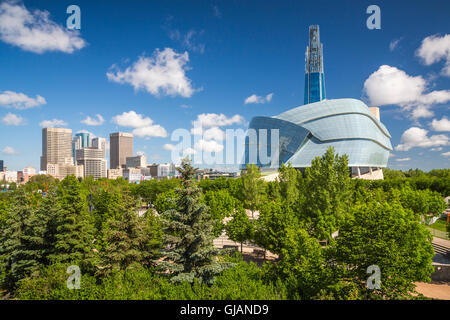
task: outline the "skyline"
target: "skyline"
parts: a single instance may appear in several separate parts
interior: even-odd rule
[[[305,50],[308,43],[308,26],[314,24],[319,25],[323,47],[327,99],[352,98],[361,99],[369,105],[380,107],[381,119],[392,135],[393,154],[387,166],[393,169],[418,169],[448,168],[450,160],[449,121],[450,83],[450,43],[449,24],[445,17],[450,5],[431,1],[424,4],[419,1],[378,2],[381,9],[381,30],[369,30],[366,26],[366,8],[372,3],[345,1],[345,5],[320,1],[314,4],[286,1],[282,4],[251,1],[245,3],[204,1],[188,4],[178,0],[168,3],[152,2],[130,6],[118,3],[78,1],[77,5],[81,8],[81,30],[77,32],[65,29],[67,3],[43,1],[8,2],[0,1],[0,79],[0,134],[8,140],[2,139],[0,158],[10,170],[19,170],[29,165],[37,168],[41,151],[41,128],[53,124],[72,129],[74,133],[87,130],[95,136],[108,138],[111,131],[133,132],[135,154],[144,152],[149,162],[170,162],[171,134],[177,128],[191,129],[199,121],[209,130],[209,143],[199,147],[220,145],[224,130],[230,128],[246,129],[252,116],[273,116],[303,104]],[[62,40],[55,45],[48,41],[46,32],[53,32]],[[34,18],[25,24],[18,11]],[[48,10],[49,16],[39,16],[35,10]],[[22,37],[11,38],[18,32]]]

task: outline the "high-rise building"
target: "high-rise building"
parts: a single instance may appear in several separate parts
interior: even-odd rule
[[[50,164],[73,165],[72,144],[72,130],[63,128],[42,128],[42,147],[41,166],[41,170],[46,171],[47,169],[47,165]]]
[[[145,155],[140,155],[132,157],[127,157],[126,160],[126,167],[129,168],[141,168],[146,167],[146,159]]]
[[[86,132],[81,132],[76,134],[75,133],[75,137],[80,137],[81,141],[81,148],[91,147],[91,143],[90,134]]]
[[[2,160],[0,160],[0,172],[3,172],[4,170],[4,161]]]
[[[76,156],[76,161],[77,165],[82,165],[84,169],[84,177],[93,176],[95,179],[107,177],[107,162],[105,156],[106,140],[103,138],[96,138],[92,140],[92,147],[86,147],[79,149],[75,150]]]
[[[317,102],[326,99],[323,59],[323,47],[320,41],[319,25],[313,25],[309,27],[309,44],[307,47],[305,55],[305,79],[304,102],[305,105],[311,103]]]
[[[133,135],[129,133],[120,132],[110,133],[110,169],[126,168],[126,157],[133,157]]]

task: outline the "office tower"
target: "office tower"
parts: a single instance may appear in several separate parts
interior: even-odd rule
[[[325,88],[323,58],[323,50],[322,43],[320,43],[319,25],[313,25],[309,27],[309,44],[307,47],[305,55],[305,76],[304,105],[316,102],[326,99]]]
[[[104,157],[106,157],[106,140],[107,139],[98,137],[93,139],[92,140],[92,148],[99,149],[103,150],[104,152]]]
[[[91,143],[90,134],[86,132],[82,132],[80,133],[75,134],[75,137],[80,137],[81,141],[81,148],[91,147]]]
[[[41,170],[46,171],[48,164],[69,165],[73,165],[72,144],[72,129],[56,128],[42,128],[42,147],[41,166]]]
[[[110,169],[125,168],[126,166],[126,157],[133,157],[133,135],[129,133],[120,132],[110,133]]]
[[[2,160],[0,160],[0,172],[3,172],[4,170],[4,161]]]
[[[77,165],[81,166],[82,164],[84,171],[84,177],[93,176],[95,179],[107,177],[107,162],[105,156],[106,140],[103,138],[94,138],[92,141],[92,147],[86,147],[79,149],[75,150],[76,156],[76,161]]]
[[[126,167],[129,168],[141,168],[146,167],[146,159],[145,155],[138,155],[140,156],[128,157],[126,159]]]

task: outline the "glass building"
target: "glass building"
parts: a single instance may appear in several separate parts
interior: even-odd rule
[[[247,163],[256,163],[259,167],[277,169],[281,164],[290,162],[293,167],[300,168],[311,167],[311,161],[316,157],[323,155],[331,145],[339,155],[348,155],[348,165],[357,169],[359,173],[375,170],[387,166],[388,158],[392,147],[388,130],[362,101],[354,99],[335,99],[333,100],[326,100],[297,107],[272,117],[255,117],[251,120],[245,146],[244,168]]]
[[[307,47],[305,55],[305,79],[304,102],[305,105],[323,100],[326,98],[325,91],[324,70],[323,61],[323,48],[322,43],[320,43],[319,25],[313,25],[309,27],[309,44]]]

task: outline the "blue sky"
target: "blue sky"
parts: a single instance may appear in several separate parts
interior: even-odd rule
[[[100,137],[109,137],[109,133],[117,130],[131,132],[135,129],[134,151],[145,153],[149,162],[170,162],[171,133],[178,128],[192,129],[192,121],[203,119],[213,136],[228,128],[245,128],[252,117],[259,115],[274,115],[303,104],[304,57],[309,25],[319,24],[324,51],[325,78],[327,98],[360,98],[369,105],[380,105],[381,119],[391,133],[394,150],[387,166],[397,169],[418,168],[428,170],[435,168],[449,168],[450,158],[449,123],[450,89],[450,2],[434,0],[423,1],[180,1],[38,1],[0,2],[0,157],[8,168],[18,170],[28,165],[38,168],[41,151],[41,129],[46,120],[58,120],[62,126],[77,131],[86,130]],[[72,3],[81,8],[81,30],[77,32],[66,28],[67,8]],[[375,3],[381,8],[381,30],[368,30],[366,7]],[[252,100],[261,103],[244,103],[251,95],[257,95]],[[97,121],[84,121],[89,117]]]

